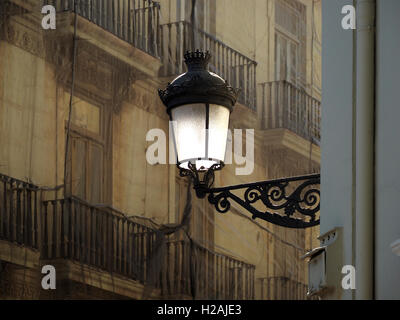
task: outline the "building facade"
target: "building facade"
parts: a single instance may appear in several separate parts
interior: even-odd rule
[[[180,177],[175,164],[149,162],[146,156],[154,141],[148,134],[152,129],[162,129],[168,139],[169,119],[156,91],[185,70],[182,57],[186,50],[201,49],[211,51],[210,69],[242,91],[231,116],[230,129],[254,129],[254,137],[241,145],[243,150],[234,149],[232,162],[216,175],[215,185],[220,186],[319,172],[319,161],[321,79],[320,74],[321,27],[320,2],[311,0],[195,1],[163,0],[158,2],[133,0],[99,1],[76,1],[76,16],[73,12],[74,1],[9,0],[1,2],[0,49],[0,181],[0,297],[4,299],[169,299],[306,299],[307,265],[299,258],[315,245],[318,229],[292,230],[249,219],[248,213],[234,207],[222,216],[205,200],[197,199],[184,178]],[[57,290],[44,290],[41,285],[43,265],[53,265],[57,272]],[[48,3],[56,8],[56,29],[43,29],[41,8]],[[255,141],[251,174],[237,175],[237,169],[247,165],[245,157],[249,142]]]

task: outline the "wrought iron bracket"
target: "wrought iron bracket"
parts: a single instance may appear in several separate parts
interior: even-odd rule
[[[188,162],[189,169],[185,169],[178,167],[180,171],[180,176],[184,177],[187,176],[192,179],[195,191],[198,198],[204,198],[209,193],[214,182],[215,177],[214,172],[222,169],[224,165],[222,162],[212,165],[207,171],[199,172],[196,168],[195,164]]]
[[[232,201],[252,214],[252,219],[258,218],[280,226],[291,228],[307,228],[319,225],[320,221],[319,215],[320,211],[320,174],[315,174],[250,183],[217,188],[211,188],[214,180],[214,172],[215,168],[209,170],[203,174],[203,179],[199,179],[197,172],[193,168],[190,170],[181,170],[181,176],[191,176],[194,182],[194,187],[199,198],[204,198],[208,193],[208,200],[210,204],[214,205],[216,210],[220,213],[225,213],[230,210]]]

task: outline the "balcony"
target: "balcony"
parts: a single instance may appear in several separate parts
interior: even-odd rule
[[[112,208],[95,206],[74,197],[68,197],[63,199],[39,201],[40,188],[32,184],[0,174],[0,259],[35,269],[42,263],[55,265],[60,279],[65,276],[68,280],[97,282],[101,288],[108,288],[115,291],[118,286],[123,287],[118,293],[123,294],[130,290],[136,290],[135,295],[131,292],[129,296],[140,298],[145,287],[156,289],[152,297],[174,298],[179,297],[190,299],[194,297],[208,299],[254,299],[254,276],[255,266],[208,249],[194,242],[174,241],[152,227],[147,220],[140,217],[127,217],[122,213]],[[165,251],[157,251],[162,243]],[[119,275],[118,280],[113,275]]]
[[[321,102],[307,94],[304,90],[298,88],[285,80],[261,83],[262,93],[262,109],[264,113],[263,119],[265,119],[263,127],[265,129],[285,128],[295,133],[303,138],[319,144],[320,140]]]
[[[227,300],[241,300],[254,299],[254,288],[255,266],[214,251],[206,248],[193,241],[191,242],[182,240],[178,241],[169,241],[166,248],[167,252],[163,265],[165,266],[162,273],[162,294],[166,297],[179,298],[187,296],[193,297],[196,299]]]
[[[22,246],[34,249],[38,249],[38,218],[39,214],[38,209],[38,187],[32,184],[0,174],[0,239]]]
[[[159,27],[159,13],[160,7],[159,3],[151,0],[90,0],[86,1],[78,1],[77,14],[139,49],[155,57],[159,57],[157,43]],[[49,4],[54,6],[57,12],[64,11],[72,11],[74,6],[74,0],[44,0],[43,4]]]
[[[43,246],[41,251],[43,260],[67,259],[111,273],[120,275],[139,282],[144,285],[160,289],[162,297],[183,297],[190,298],[194,295],[206,299],[251,299],[254,295],[254,266],[245,263],[211,251],[195,243],[191,245],[184,241],[171,242],[163,238],[166,243],[166,252],[158,261],[157,249],[160,245],[161,233],[142,224],[136,222],[109,208],[101,208],[95,207],[81,200],[73,198],[67,198],[58,200],[43,201]],[[162,270],[157,270],[162,265]]]
[[[242,88],[237,101],[255,111],[256,107],[256,62],[220,41],[214,36],[198,29],[194,30],[189,22],[183,21],[168,23],[160,25],[160,3],[150,0],[117,0],[113,1],[99,0],[81,1],[77,7],[77,14],[121,39],[156,58],[160,58],[163,64],[160,75],[164,77],[172,77],[184,72],[183,54],[187,50],[192,50],[194,46],[192,42],[192,33],[195,31],[196,47],[212,52],[212,59],[210,63],[210,70],[225,78],[231,86]],[[73,10],[73,0],[44,0],[43,3],[53,5],[58,12]]]
[[[193,30],[192,26],[189,22],[182,21],[160,25],[159,38],[160,36],[160,55],[163,65],[161,72],[162,76],[175,76],[186,71],[184,66],[183,55],[186,50],[192,50],[194,47],[192,36],[193,31],[195,35],[196,47],[203,50],[209,50],[212,56],[209,67],[212,72],[216,73],[228,81],[231,86],[241,88],[238,102],[254,110],[256,109],[256,62],[245,56],[234,49],[228,46],[214,36],[198,29]]]
[[[307,300],[307,285],[298,281],[285,277],[269,277],[257,279],[261,282],[261,300]]]
[[[0,175],[0,260],[6,261],[18,265],[32,268],[36,268],[39,264],[39,219],[40,215],[38,197],[39,188],[32,184],[1,174]]]
[[[43,238],[41,256],[42,260],[67,259],[111,273],[115,273],[128,278],[138,281],[142,284],[146,284],[151,277],[151,270],[150,259],[154,252],[156,237],[155,230],[143,224],[138,223],[116,211],[109,208],[99,208],[78,199],[71,197],[66,199],[43,201],[42,232]],[[157,287],[159,283],[151,283]]]

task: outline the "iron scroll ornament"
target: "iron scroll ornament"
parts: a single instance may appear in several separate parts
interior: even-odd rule
[[[221,213],[226,213],[231,207],[232,200],[252,214],[253,219],[258,218],[280,226],[291,228],[306,228],[315,226],[320,224],[320,220],[318,214],[320,210],[320,190],[316,187],[320,185],[320,174],[302,176],[266,181],[218,188],[212,188],[203,191],[208,193],[208,201],[215,206],[216,210]],[[255,207],[259,201],[267,210],[261,211]],[[243,195],[239,196],[232,192],[235,190],[244,190]],[[293,187],[293,191],[287,192],[295,182],[301,183]]]

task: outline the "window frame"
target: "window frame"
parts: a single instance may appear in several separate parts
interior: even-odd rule
[[[111,143],[107,143],[105,126],[107,117],[112,117],[112,112],[107,109],[105,103],[92,99],[88,98],[80,92],[76,92],[73,101],[77,99],[82,100],[91,105],[99,108],[99,132],[98,134],[80,126],[72,122],[71,118],[70,131],[67,162],[66,169],[67,169],[66,196],[71,196],[76,197],[88,202],[91,202],[92,196],[89,186],[92,180],[90,170],[89,171],[92,155],[92,146],[100,148],[102,156],[101,161],[101,180],[99,200],[99,204],[111,203],[112,197],[112,185],[108,182],[112,180],[112,124],[108,134],[111,135]],[[82,198],[74,193],[73,186],[73,151],[74,153],[73,143],[74,139],[82,139],[85,144],[85,170],[85,185],[84,198]],[[67,135],[68,127],[68,121],[65,119],[65,132]]]

